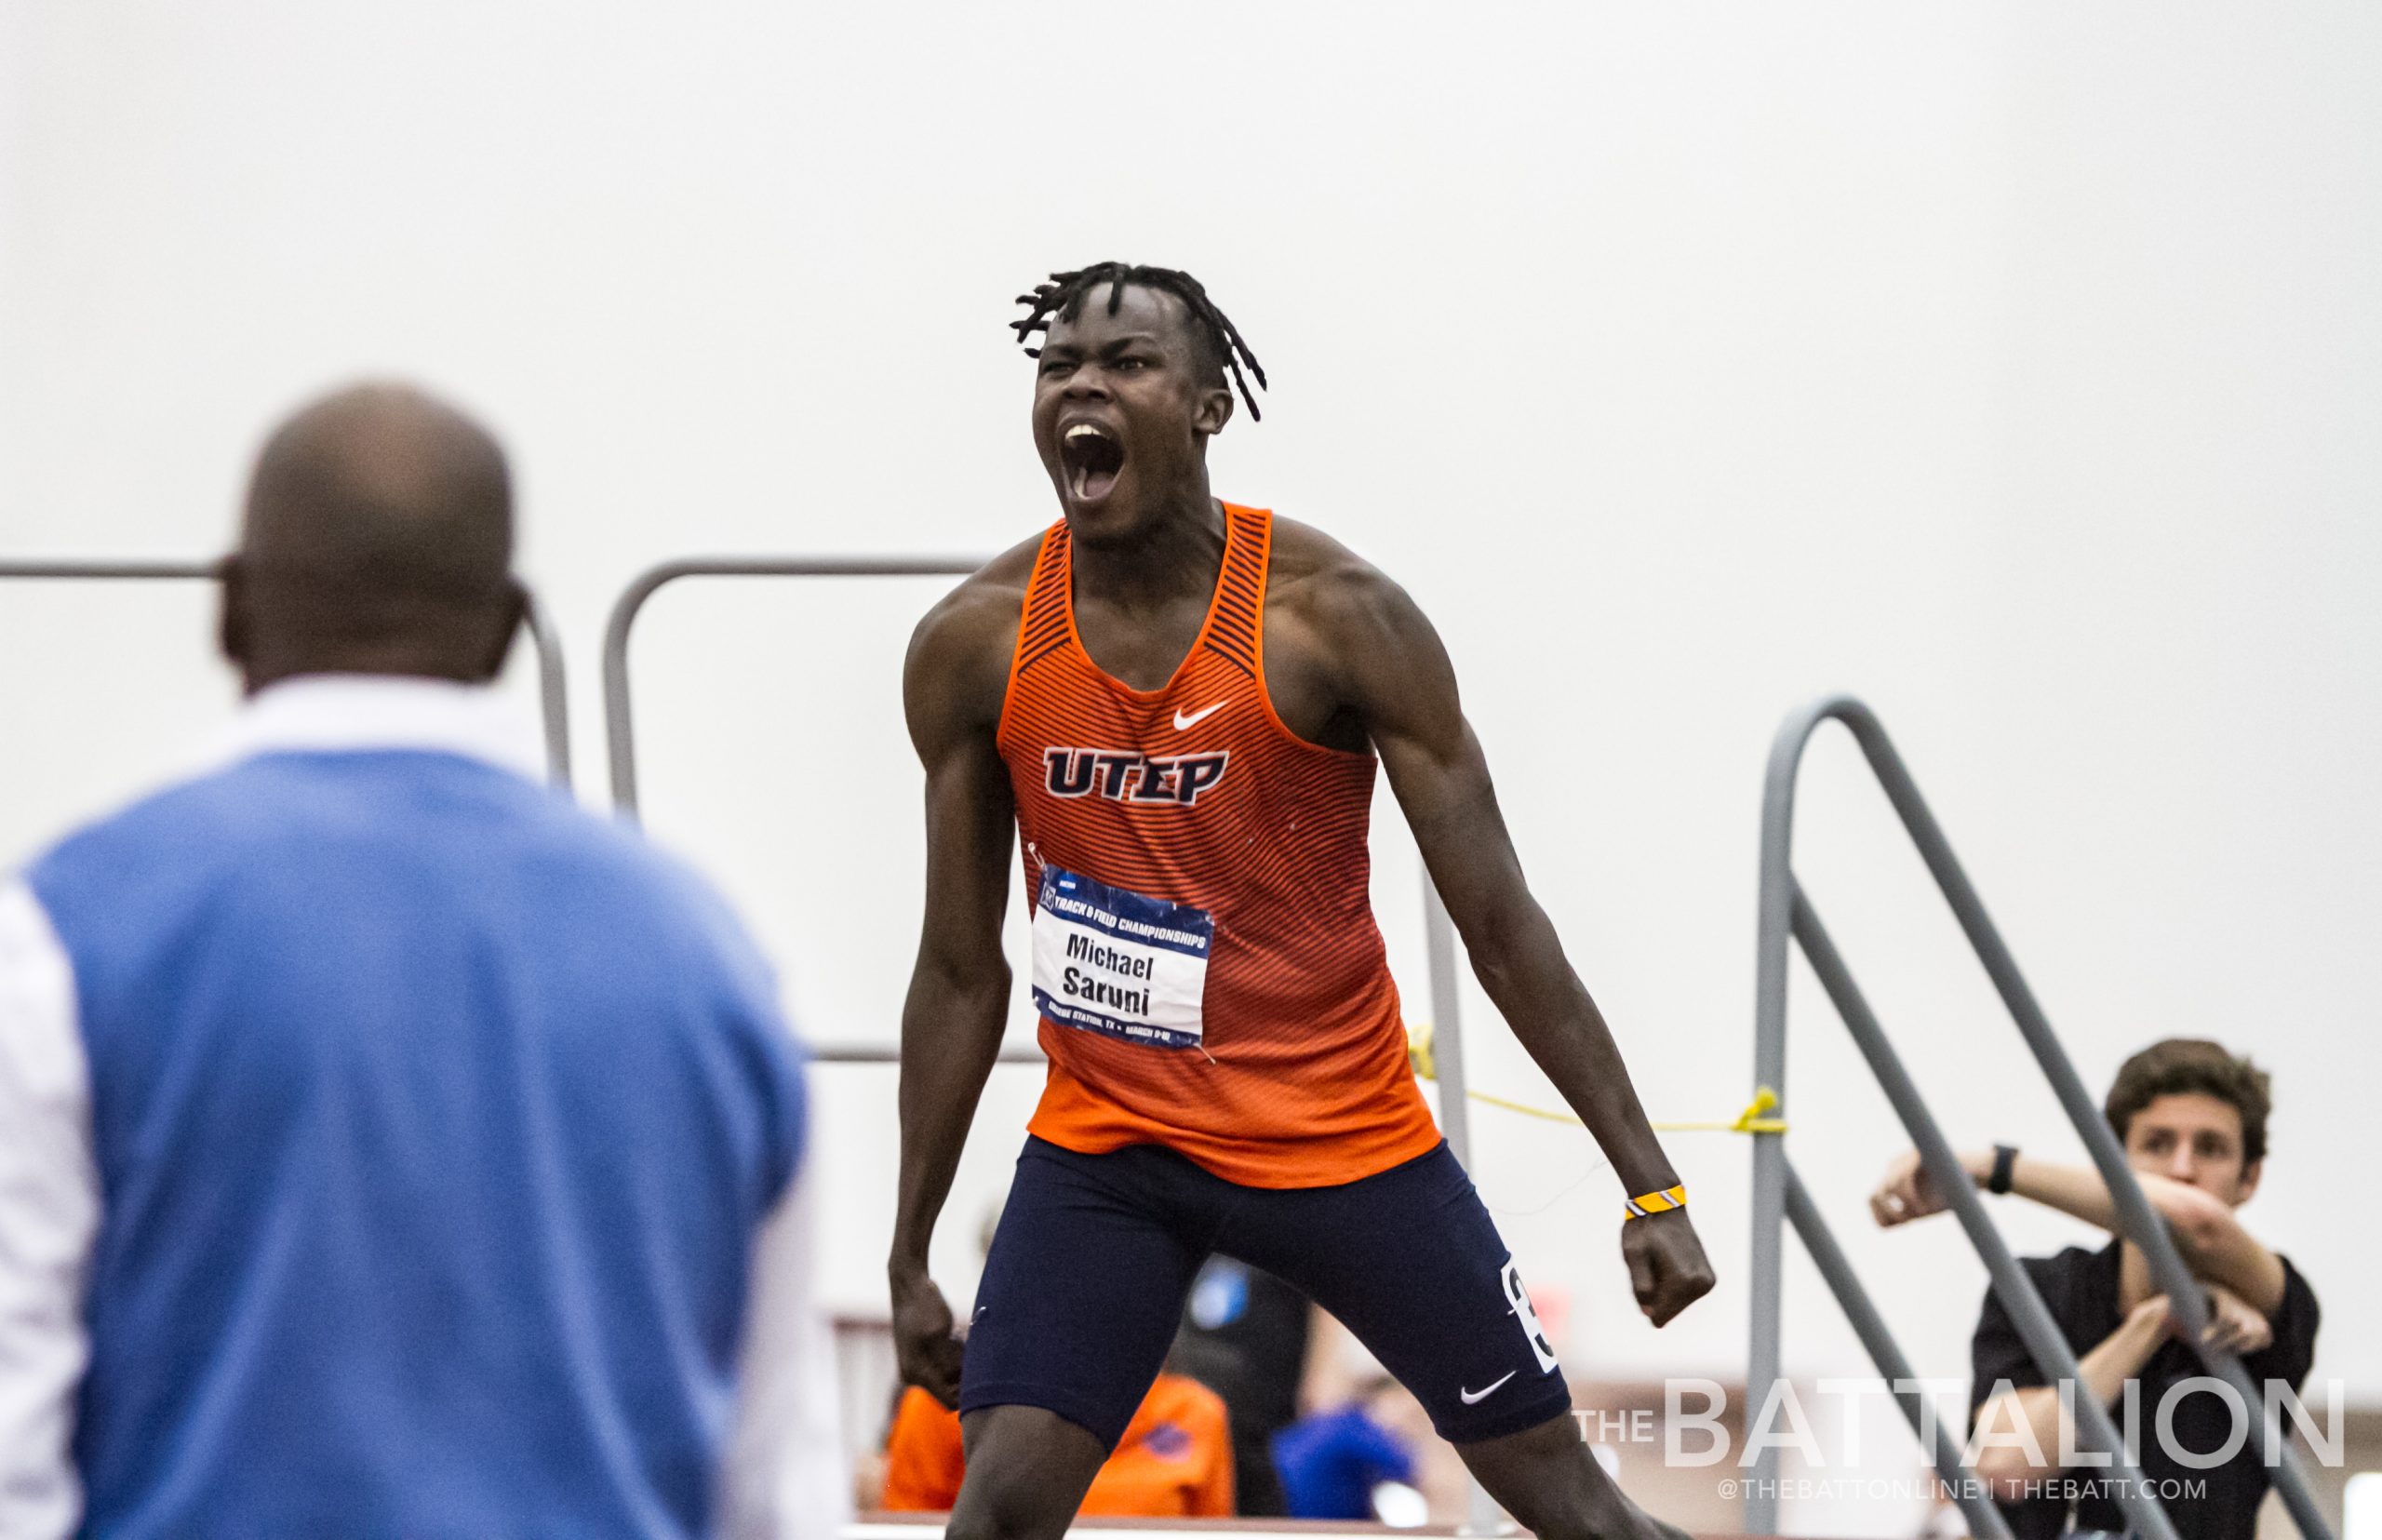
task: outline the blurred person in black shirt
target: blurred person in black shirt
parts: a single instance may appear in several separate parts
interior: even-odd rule
[[[1170,1360],[1170,1368],[1202,1383],[1223,1399],[1228,1411],[1237,1476],[1237,1507],[1240,1516],[1280,1517],[1288,1513],[1287,1501],[1270,1454],[1271,1438],[1307,1412],[1335,1401],[1349,1386],[1337,1361],[1341,1328],[1291,1286],[1268,1273],[1220,1255],[1210,1257],[1193,1283]]]

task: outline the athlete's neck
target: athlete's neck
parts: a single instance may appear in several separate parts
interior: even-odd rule
[[[1105,601],[1131,609],[1161,605],[1190,596],[1204,598],[1212,593],[1220,571],[1226,535],[1226,523],[1222,505],[1207,493],[1203,476],[1195,495],[1169,507],[1142,532],[1121,542],[1094,544],[1077,539],[1073,551],[1074,585],[1078,596],[1088,592]]]

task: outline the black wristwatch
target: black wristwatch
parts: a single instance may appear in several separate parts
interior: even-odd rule
[[[1986,1190],[1995,1195],[2005,1195],[2011,1192],[2015,1162],[2019,1153],[2016,1145],[1996,1145],[1993,1148],[1993,1161]]]

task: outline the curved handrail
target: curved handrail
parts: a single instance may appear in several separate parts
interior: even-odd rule
[[[571,783],[571,775],[564,655],[559,634],[542,600],[531,592],[525,623],[538,658],[542,730],[550,782],[567,789]],[[23,579],[67,580],[215,580],[221,575],[219,562],[81,559],[0,561],[0,580]]]
[[[1774,736],[1765,781],[1758,925],[1755,1077],[1784,1098],[1786,968],[1789,940],[1800,944],[1918,1146],[1931,1179],[1950,1199],[2039,1367],[2052,1379],[2079,1377],[2073,1356],[2028,1279],[2001,1243],[1999,1232],[1859,993],[1791,871],[1792,826],[1798,776],[1811,736],[1825,721],[1837,720],[1851,732],[2108,1186],[2123,1234],[2140,1248],[2205,1366],[2254,1405],[2261,1397],[2237,1358],[2199,1340],[2208,1319],[2204,1298],[2102,1116],[1876,714],[1856,698],[1836,693],[1791,712]],[[1778,1376],[1780,1229],[1789,1177],[1780,1134],[1755,1137],[1753,1312],[1748,1392]],[[2294,1451],[2284,1446],[2274,1481],[2301,1533],[2311,1540],[2332,1540]],[[2121,1443],[2104,1409],[2087,1397],[2077,1408],[2087,1436],[2119,1460],[2107,1473],[2125,1475]],[[2173,1534],[2163,1509],[2135,1484],[2127,1508],[2134,1522],[2155,1537]],[[1774,1529],[1774,1496],[1768,1513],[1748,1501],[1748,1530]],[[1775,1493],[1774,1469],[1755,1472]],[[1775,1449],[1762,1452],[1774,1467]]]
[[[628,666],[628,646],[634,623],[649,599],[661,588],[683,578],[702,576],[826,577],[831,576],[964,576],[978,570],[987,558],[945,556],[897,557],[856,556],[810,556],[774,558],[684,558],[657,564],[635,579],[617,598],[608,619],[601,659],[611,796],[616,810],[635,820],[638,812],[636,773]]]

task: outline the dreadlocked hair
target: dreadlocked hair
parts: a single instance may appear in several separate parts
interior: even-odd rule
[[[1129,285],[1163,291],[1180,300],[1201,329],[1203,339],[1219,364],[1229,370],[1253,422],[1263,419],[1248,381],[1252,375],[1259,389],[1266,386],[1265,371],[1228,317],[1210,299],[1201,283],[1187,273],[1168,268],[1104,261],[1079,270],[1054,274],[1028,294],[1019,296],[1016,302],[1030,307],[1024,318],[1009,323],[1024,345],[1035,332],[1048,332],[1053,321],[1076,321],[1091,290],[1104,283],[1110,286],[1107,313],[1117,314],[1124,288]],[[1039,347],[1024,346],[1027,356],[1039,357]]]

